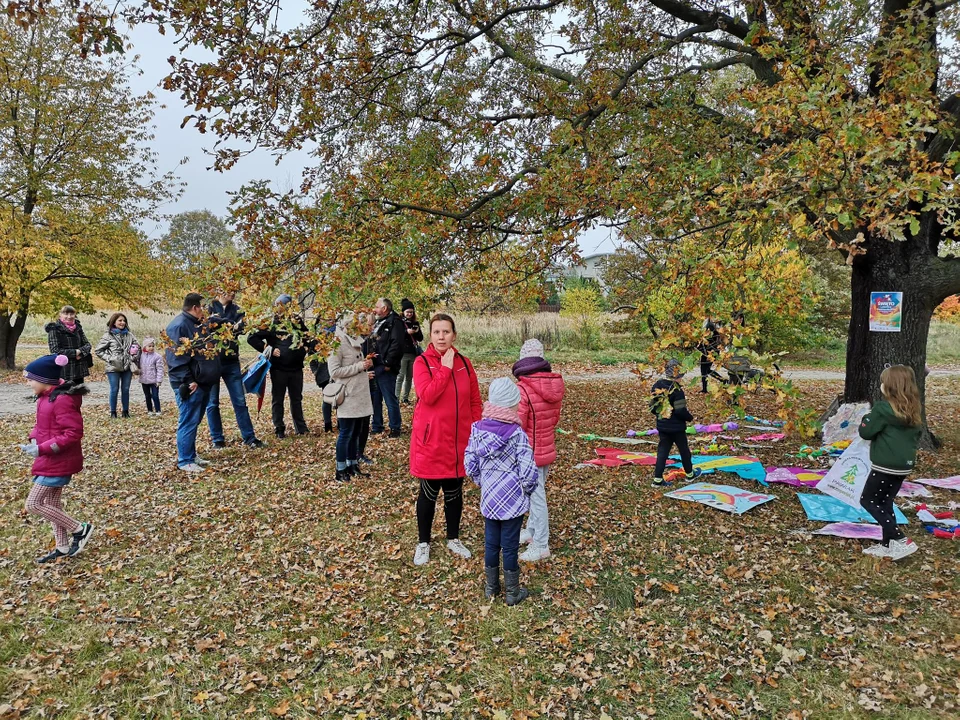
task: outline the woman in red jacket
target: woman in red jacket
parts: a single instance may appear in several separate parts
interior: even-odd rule
[[[482,404],[477,376],[470,361],[459,353],[454,346],[456,335],[454,319],[448,315],[440,313],[430,319],[430,343],[424,353],[415,360],[413,370],[417,399],[413,417],[410,456],[410,472],[421,481],[417,502],[418,540],[414,558],[414,565],[422,565],[429,561],[431,532],[438,495],[443,490],[448,550],[462,557],[471,558],[471,552],[458,540],[463,506],[464,455],[473,422],[481,420]]]

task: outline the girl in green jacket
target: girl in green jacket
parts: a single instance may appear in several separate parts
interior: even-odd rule
[[[863,417],[859,430],[860,437],[871,441],[870,457],[872,469],[866,481],[860,500],[862,506],[875,518],[882,528],[882,542],[866,549],[863,553],[898,560],[915,552],[918,546],[897,527],[893,504],[904,480],[914,468],[918,444],[922,428],[920,396],[913,369],[907,366],[895,365],[886,368],[881,375],[881,393],[884,399],[876,403],[868,414]]]

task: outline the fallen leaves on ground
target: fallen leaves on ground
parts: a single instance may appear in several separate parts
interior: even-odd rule
[[[51,543],[48,527],[20,509],[28,491],[28,465],[12,446],[31,426],[28,418],[2,421],[2,539],[0,543],[0,711],[3,717],[37,716],[332,717],[360,718],[427,717],[792,718],[953,716],[958,709],[960,615],[957,546],[920,535],[921,552],[902,564],[876,563],[860,554],[861,542],[787,533],[810,528],[790,487],[773,487],[778,499],[737,518],[693,503],[671,501],[649,487],[650,468],[574,469],[598,444],[558,435],[559,458],[548,479],[553,557],[521,569],[532,598],[514,609],[483,599],[483,529],[478,490],[467,482],[462,537],[475,558],[459,560],[443,546],[443,511],[438,507],[431,563],[414,568],[416,483],[407,473],[408,440],[371,439],[371,477],[343,485],[334,483],[333,434],[323,434],[318,396],[306,397],[311,436],[270,442],[264,451],[247,451],[235,440],[225,452],[213,451],[202,426],[200,447],[215,469],[194,478],[175,471],[174,415],[109,422],[104,407],[87,409],[86,468],[65,492],[69,512],[99,528],[81,557],[46,568],[31,563]],[[644,386],[630,382],[573,382],[560,426],[570,431],[617,435],[651,426]],[[923,454],[920,473],[957,472],[957,380],[931,379],[930,417],[940,422],[947,445],[939,455]],[[767,464],[786,463],[802,441],[790,438],[757,452]],[[839,388],[836,383],[802,383],[810,407],[824,407]],[[749,410],[761,417],[773,407],[772,398],[755,397]],[[723,419],[701,416],[701,399],[691,392],[690,404],[699,422]],[[258,433],[269,437],[268,415],[257,419]],[[720,475],[721,482],[752,487],[732,475]]]

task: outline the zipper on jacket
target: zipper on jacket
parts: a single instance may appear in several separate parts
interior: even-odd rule
[[[454,446],[455,464],[454,462],[455,475],[458,475],[459,464],[458,445],[459,423],[459,397],[455,371],[451,367],[452,373],[452,378],[454,383],[455,395],[455,442]]]

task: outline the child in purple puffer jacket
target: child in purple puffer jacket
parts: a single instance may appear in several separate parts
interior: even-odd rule
[[[466,472],[481,489],[481,513],[485,519],[485,595],[489,600],[500,592],[500,556],[502,550],[506,605],[517,605],[529,596],[527,589],[520,586],[518,557],[520,533],[524,516],[529,510],[530,496],[537,487],[538,473],[530,443],[521,426],[517,410],[520,400],[519,388],[508,378],[497,378],[490,383],[489,401],[484,404],[481,420],[473,424],[464,459]]]

